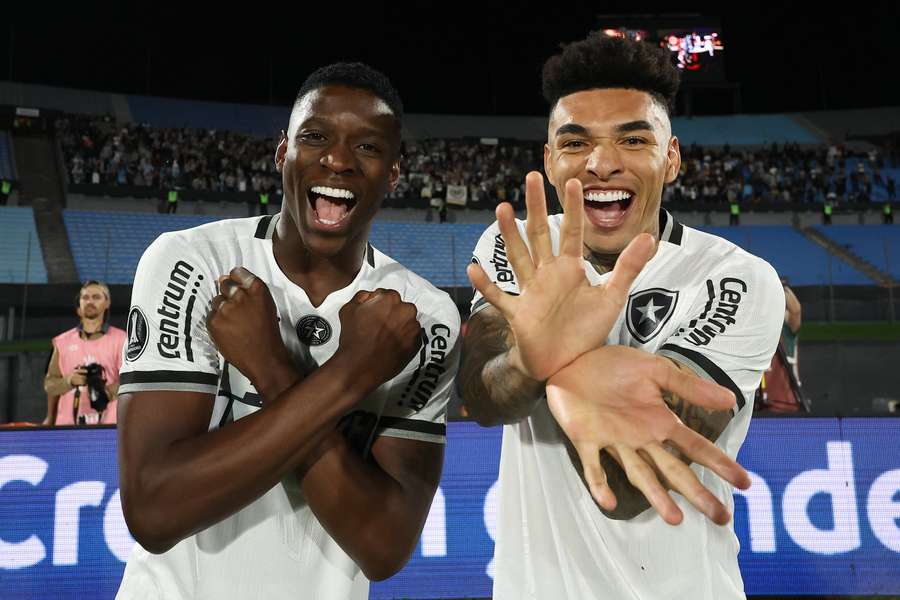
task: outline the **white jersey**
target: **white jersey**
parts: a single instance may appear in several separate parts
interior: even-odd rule
[[[668,526],[652,508],[628,521],[608,519],[595,504],[567,453],[562,433],[543,400],[527,419],[504,427],[500,469],[493,597],[500,600],[539,599],[572,599],[657,600],[661,599],[722,600],[745,597],[737,561],[738,541],[731,526],[716,526],[679,495],[672,496],[685,515],[681,525]],[[607,341],[670,357],[697,373],[734,391],[739,402],[733,419],[715,443],[734,458],[749,428],[755,390],[775,350],[783,320],[784,293],[772,266],[721,238],[682,226],[661,210],[659,249],[632,285],[627,305],[615,324]],[[519,290],[496,222],[481,236],[473,257],[501,289],[514,294]],[[733,511],[732,487],[712,472],[695,464],[691,467],[705,486]],[[562,214],[548,218],[556,254]],[[586,262],[584,267],[592,284],[604,282],[610,274],[600,275]],[[487,304],[477,291],[472,306],[473,314]],[[524,239],[524,222],[518,224]]]
[[[313,307],[303,289],[290,281],[277,266],[273,253],[272,235],[278,216],[258,218],[226,220],[160,236],[142,256],[135,279],[119,393],[164,390],[205,392],[216,396],[209,427],[211,431],[263,408],[262,399],[247,379],[218,353],[206,330],[206,318],[217,287],[217,278],[239,265],[249,269],[268,286],[277,308],[282,338],[295,361],[307,372],[329,359],[338,348],[341,327],[338,312],[359,290],[396,289],[404,301],[416,304],[423,331],[423,349],[398,376],[378,388],[347,416],[350,443],[367,453],[374,437],[382,435],[445,443],[446,408],[458,362],[459,313],[450,297],[368,244],[362,268],[350,285],[329,295],[319,306]],[[242,599],[367,599],[369,583],[357,565],[324,530],[304,499],[296,477],[290,474],[256,501],[222,521],[182,541],[166,553],[154,556],[136,544],[128,561],[117,598],[121,600]]]

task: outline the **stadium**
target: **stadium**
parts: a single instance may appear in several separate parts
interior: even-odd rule
[[[570,18],[484,8],[480,16],[444,13],[429,19],[393,9],[355,16],[344,47],[330,47],[325,32],[305,34],[299,59],[295,40],[267,37],[282,25],[273,19],[245,41],[177,24],[165,35],[147,33],[137,16],[112,32],[96,21],[56,30],[25,22],[0,27],[0,447],[0,599],[115,598],[138,536],[120,490],[123,412],[105,411],[119,384],[100,395],[80,373],[102,359],[65,359],[66,350],[91,339],[88,322],[122,334],[117,350],[133,363],[145,354],[200,356],[193,294],[228,270],[197,276],[207,239],[160,257],[179,261],[151,284],[139,278],[155,248],[193,228],[245,223],[253,238],[272,240],[288,205],[280,155],[300,85],[316,69],[337,61],[363,61],[387,75],[404,99],[400,168],[367,233],[365,264],[391,259],[448,296],[459,316],[461,341],[476,311],[470,265],[500,260],[511,275],[510,241],[500,239],[480,261],[472,256],[503,203],[526,220],[526,174],[541,171],[550,214],[562,212],[562,202],[546,171],[549,107],[541,96],[541,66],[564,45],[594,34],[663,49],[681,77],[670,126],[681,147],[677,177],[663,186],[661,201],[669,241],[679,227],[719,237],[772,266],[787,295],[782,337],[747,406],[753,417],[736,459],[753,483],[733,496],[733,528],[743,592],[749,598],[900,598],[900,226],[894,222],[900,173],[900,88],[894,79],[896,7],[856,7],[853,15],[810,15],[796,6],[748,15],[735,10],[642,14],[624,6],[577,8]],[[372,579],[369,598],[490,598],[496,593],[501,457],[505,426],[486,426],[460,382],[446,384],[446,414],[433,417],[446,441],[440,478],[412,554],[398,572]],[[736,326],[742,295],[709,278],[709,302],[685,335],[700,349]],[[402,398],[420,412],[447,370],[442,326],[423,323],[422,359]],[[233,375],[230,386],[214,378],[211,394],[229,399],[225,413],[212,413],[222,432],[240,422],[237,404],[267,411],[262,389],[241,391]],[[304,317],[285,329],[321,367],[317,347],[344,338],[338,324]],[[160,290],[161,329],[150,345],[138,290]],[[401,419],[378,412],[361,452],[370,462],[374,433],[402,427]],[[87,289],[105,290],[106,312],[87,318]],[[657,334],[638,334],[637,290],[623,316],[635,340]],[[358,450],[351,430],[369,427],[350,413],[339,422],[350,446]],[[671,294],[660,329],[675,311],[678,293]],[[227,377],[239,369],[231,360],[214,366]],[[436,431],[430,422],[415,431],[420,442]],[[128,395],[147,383],[130,374]]]

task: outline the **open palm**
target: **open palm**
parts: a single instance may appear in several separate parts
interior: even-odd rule
[[[491,282],[480,265],[472,263],[467,270],[474,287],[507,319],[515,339],[515,345],[510,351],[510,361],[532,379],[543,381],[583,354],[602,345],[624,307],[631,284],[654,252],[654,241],[649,234],[638,235],[620,255],[609,279],[604,285],[591,286],[584,271],[583,246],[584,203],[582,185],[576,180],[570,180],[566,186],[558,256],[553,254],[541,174],[532,171],[526,179],[527,220],[526,224],[527,246],[516,226],[512,207],[504,203],[497,208],[498,223],[506,246],[508,258],[519,282],[520,295],[507,295]]]
[[[668,407],[663,398],[665,392],[671,393],[692,404],[714,410],[726,410],[734,407],[735,395],[725,388],[679,369],[667,359],[635,349],[622,346],[606,346],[583,355],[550,378],[547,385],[548,408],[577,452],[589,490],[600,506],[613,511],[617,501],[599,459],[599,451],[606,450],[619,462],[631,483],[640,490],[651,504],[668,523],[677,524],[682,518],[681,512],[666,491],[665,486],[678,492],[717,524],[726,524],[731,517],[724,505],[699,482],[693,471],[665,447],[672,446],[693,462],[706,466],[737,487],[746,488],[749,484],[749,476],[738,464],[714,444],[686,426]]]

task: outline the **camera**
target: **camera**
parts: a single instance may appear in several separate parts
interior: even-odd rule
[[[106,389],[106,381],[104,375],[104,367],[97,363],[90,363],[84,366],[86,373],[86,384],[89,390],[90,405],[93,410],[99,412],[103,412],[107,407],[109,403],[109,398]]]

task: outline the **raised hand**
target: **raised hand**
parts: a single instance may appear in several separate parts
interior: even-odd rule
[[[542,176],[534,171],[526,177],[527,233],[529,247],[521,238],[511,205],[504,203],[498,206],[496,213],[510,263],[519,281],[520,296],[507,295],[491,282],[479,264],[470,264],[467,271],[473,285],[508,321],[516,342],[509,352],[510,363],[532,379],[543,381],[583,354],[602,345],[625,304],[630,286],[655,250],[655,243],[649,234],[638,235],[620,255],[610,278],[604,285],[590,286],[584,271],[583,248],[584,201],[581,183],[573,178],[566,185],[558,255],[553,255]]]

